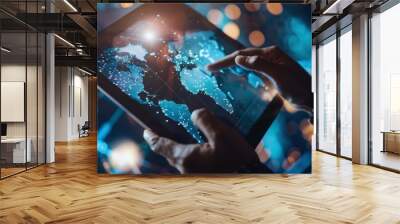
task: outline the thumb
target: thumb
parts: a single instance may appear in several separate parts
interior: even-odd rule
[[[177,149],[180,144],[170,139],[163,137],[161,137],[156,134],[150,130],[146,129],[143,133],[143,137],[150,147],[154,152],[163,156],[168,159],[174,160],[175,155],[174,151]]]
[[[195,126],[199,129],[200,129],[207,139],[208,142],[214,149],[216,141],[218,137],[222,137],[220,135],[225,133],[225,131],[227,128],[223,122],[222,122],[210,112],[207,110],[203,108],[192,111],[191,119]]]
[[[150,146],[151,149],[156,153],[164,157],[170,164],[176,168],[182,173],[187,172],[188,164],[184,164],[184,161],[192,155],[192,154],[200,149],[198,144],[184,145],[178,143],[170,139],[159,136],[150,130],[144,130],[143,136],[146,141]]]

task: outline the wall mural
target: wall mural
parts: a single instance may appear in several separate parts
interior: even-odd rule
[[[260,3],[233,4],[229,3],[148,3],[144,4],[124,3],[98,3],[98,172],[114,174],[179,174],[202,173],[311,173],[311,153],[313,98],[311,87],[311,13],[309,5],[298,4]]]

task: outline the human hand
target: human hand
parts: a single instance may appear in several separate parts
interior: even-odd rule
[[[182,173],[221,173],[236,172],[241,168],[248,165],[260,163],[258,156],[255,152],[243,138],[242,136],[233,129],[229,127],[219,120],[208,111],[204,109],[194,110],[191,117],[193,122],[203,133],[207,139],[207,142],[202,144],[191,144],[187,145],[178,143],[170,139],[159,136],[150,130],[145,130],[143,136],[150,146],[152,150],[166,158],[170,164],[176,168]]]
[[[209,65],[208,68],[211,71],[216,71],[230,66],[237,65],[248,70],[254,71],[266,77],[271,77],[276,82],[281,93],[285,98],[293,100],[294,103],[305,106],[308,108],[313,108],[313,97],[311,91],[311,76],[299,65],[279,48],[275,46],[264,48],[249,48],[237,51]]]

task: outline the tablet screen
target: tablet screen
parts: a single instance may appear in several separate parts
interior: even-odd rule
[[[204,142],[204,137],[191,121],[190,117],[193,110],[201,108],[206,108],[237,129],[245,136],[257,121],[266,109],[269,101],[265,98],[265,83],[255,74],[237,67],[232,67],[212,73],[206,69],[207,65],[241,48],[240,44],[227,36],[201,16],[183,5],[179,5],[183,10],[176,9],[172,12],[170,7],[159,7],[149,4],[141,7],[126,16],[115,32],[105,32],[104,36],[99,36],[101,43],[98,60],[98,69],[101,74],[101,78],[105,78],[125,94],[133,101],[144,106],[148,112],[147,116],[160,122],[177,141],[186,142]],[[184,136],[177,136],[173,134],[175,130],[183,130],[193,139],[188,139]]]

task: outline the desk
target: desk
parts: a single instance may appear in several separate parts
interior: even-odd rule
[[[17,164],[22,163],[31,162],[31,148],[32,142],[30,138],[28,138],[25,143],[25,138],[4,138],[6,139],[1,139],[2,155],[3,158],[5,158],[7,164],[8,163],[12,163]],[[26,142],[28,143],[25,152],[25,148]],[[5,157],[3,155],[4,152],[5,156]]]
[[[381,152],[390,152],[398,154],[400,154],[400,133],[399,131],[393,132],[395,131],[388,131],[384,132],[380,132],[383,134],[383,151]]]

